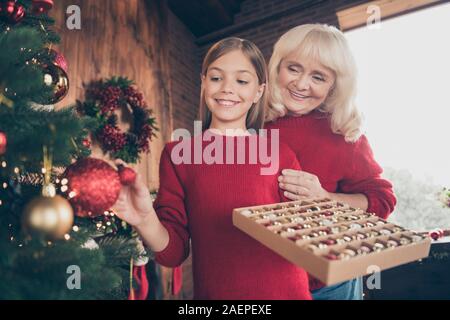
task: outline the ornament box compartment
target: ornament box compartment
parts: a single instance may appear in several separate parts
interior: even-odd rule
[[[235,226],[269,248],[303,269],[326,284],[330,285],[411,262],[428,256],[431,243],[430,239],[384,220],[372,214],[359,209],[353,208],[346,204],[328,199],[309,199],[297,201],[234,209],[232,218]]]

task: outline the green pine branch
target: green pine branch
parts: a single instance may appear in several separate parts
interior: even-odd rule
[[[40,172],[42,167],[43,155],[43,145],[51,148],[53,152],[53,166],[65,166],[69,165],[74,157],[88,154],[88,151],[82,145],[82,140],[87,136],[90,129],[94,124],[91,119],[78,117],[71,108],[64,109],[59,111],[35,111],[28,107],[20,108],[16,107],[12,110],[5,108],[0,109],[0,131],[5,132],[8,139],[7,151],[4,157],[11,171],[15,166],[21,168],[27,172]]]
[[[0,157],[0,299],[126,299],[129,291],[129,260],[140,255],[132,238],[135,234],[130,226],[123,225],[118,217],[109,217],[104,231],[98,230],[95,219],[76,217],[75,222],[79,229],[70,232],[70,240],[60,240],[49,243],[39,236],[27,237],[22,227],[22,215],[24,208],[32,199],[40,194],[41,186],[18,183],[13,168],[18,167],[21,173],[40,173],[43,163],[43,146],[49,147],[53,158],[53,166],[67,166],[75,159],[90,153],[81,143],[89,132],[105,121],[102,117],[92,117],[99,112],[93,104],[86,115],[91,117],[80,117],[75,114],[72,107],[57,111],[35,108],[50,98],[52,91],[44,83],[43,66],[52,63],[54,58],[48,49],[50,44],[59,42],[59,35],[51,29],[55,21],[45,14],[35,15],[31,12],[32,0],[18,0],[16,4],[25,6],[26,16],[13,26],[0,16],[0,131],[7,135],[7,152]],[[69,275],[66,269],[72,265],[78,266],[81,271],[81,289],[70,289],[67,285]],[[122,77],[115,77],[111,83],[123,87],[131,85],[132,81]],[[99,248],[85,248],[86,241],[94,239]],[[102,215],[99,220],[106,219]]]
[[[52,44],[56,44],[60,42],[60,37],[50,28],[55,25],[55,20],[46,14],[33,14],[32,9],[32,0],[18,0],[16,5],[22,5],[24,8],[26,13],[22,20],[17,23],[13,25],[5,19],[0,19],[0,34],[9,30],[19,30],[29,28],[33,29],[37,31],[41,40],[47,45]]]
[[[109,253],[107,258],[102,248],[94,249],[83,248],[80,243],[73,241],[62,241],[45,246],[38,243],[33,243],[26,246],[18,247],[17,243],[0,242],[0,250],[2,254],[0,258],[0,299],[59,299],[126,299],[128,289],[126,265],[118,268],[119,262]],[[69,266],[78,266],[81,272],[80,289],[71,289],[67,285],[69,275],[67,271]]]
[[[44,44],[37,31],[30,28],[23,28],[19,29],[14,29],[5,34],[0,34],[0,93],[17,102],[21,100],[36,101],[42,101],[49,93],[48,88],[44,86],[42,68],[38,64],[32,63],[32,59],[42,48]],[[0,107],[6,105],[0,103]]]
[[[113,77],[106,81],[104,83],[105,86],[114,86],[118,87],[122,89],[126,88],[134,84],[134,81],[131,80],[126,77],[118,76],[113,76]]]

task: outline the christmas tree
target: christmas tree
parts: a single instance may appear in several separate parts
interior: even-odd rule
[[[68,91],[67,63],[62,55],[52,48],[59,41],[59,37],[52,29],[53,21],[47,14],[53,5],[53,0],[0,0],[0,253],[0,299],[126,299],[130,293],[132,260],[142,256],[142,250],[138,249],[132,229],[116,217],[112,211],[106,210],[99,211],[99,206],[92,206],[97,212],[86,212],[85,203],[74,205],[76,192],[71,191],[71,180],[83,181],[86,168],[90,166],[103,172],[103,179],[119,178],[117,172],[105,162],[88,158],[89,150],[85,142],[90,130],[96,125],[92,118],[77,115],[73,106],[55,110],[54,104],[62,100]],[[117,195],[121,185],[116,182],[114,189]],[[115,200],[113,195],[108,200]]]

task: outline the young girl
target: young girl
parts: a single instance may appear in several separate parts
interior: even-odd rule
[[[284,170],[280,180],[280,187],[289,199],[294,200],[310,197],[325,197],[348,203],[354,207],[358,207],[386,218],[394,209],[396,202],[391,183],[381,178],[382,169],[375,160],[367,139],[361,132],[361,116],[353,102],[356,86],[356,67],[344,36],[342,32],[331,26],[316,24],[309,24],[296,27],[283,34],[275,45],[269,65],[270,78],[267,117],[270,122],[265,127],[269,129],[279,129],[280,140],[290,146],[301,162],[303,171],[293,170]],[[313,279],[310,283],[314,299],[362,299],[362,280],[357,279],[328,287]]]
[[[160,189],[153,209],[146,187],[139,178],[131,187],[123,189],[115,208],[118,215],[136,228],[146,244],[155,254],[156,261],[165,266],[172,267],[178,266],[189,256],[189,242],[192,241],[194,286],[194,299],[310,299],[307,275],[303,269],[297,267],[236,228],[232,223],[232,212],[234,208],[280,202],[284,200],[279,192],[277,178],[283,168],[300,168],[294,153],[281,144],[277,155],[277,170],[269,175],[261,174],[263,167],[262,161],[252,162],[255,150],[251,149],[251,139],[256,138],[259,145],[270,142],[261,136],[250,135],[248,129],[261,129],[264,118],[266,71],[264,58],[253,43],[239,38],[227,38],[215,44],[208,52],[203,62],[200,110],[204,130],[202,134],[200,155],[194,141],[189,149],[184,148],[181,153],[180,143],[193,142],[197,137],[181,142],[168,143],[162,153],[160,164]],[[214,163],[204,158],[213,143],[221,148],[215,150]],[[239,141],[245,143],[245,163],[235,160],[243,156],[239,148]],[[230,135],[229,130],[241,129],[242,135]],[[222,152],[226,161],[217,160]],[[220,139],[224,145],[217,144]]]

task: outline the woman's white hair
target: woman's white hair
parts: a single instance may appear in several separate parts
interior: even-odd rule
[[[301,59],[312,59],[320,63],[334,72],[336,77],[334,84],[323,104],[318,107],[319,111],[331,114],[331,128],[334,133],[344,135],[346,142],[354,142],[362,135],[362,117],[354,103],[356,91],[356,65],[343,33],[334,27],[321,24],[305,24],[293,28],[280,37],[275,46],[269,64],[268,106],[266,112],[266,120],[271,121],[286,115],[288,111],[283,102],[278,84],[279,67],[282,59],[294,52]]]

